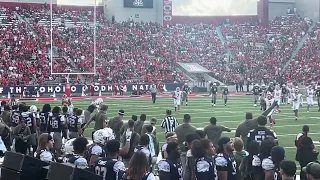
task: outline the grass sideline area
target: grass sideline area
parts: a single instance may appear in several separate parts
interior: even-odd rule
[[[217,103],[216,107],[211,107],[211,97],[201,97],[189,98],[188,106],[183,106],[179,115],[174,115],[181,124],[183,120],[183,115],[187,113],[191,115],[192,124],[198,128],[202,128],[209,124],[209,120],[212,116],[217,118],[217,124],[226,126],[232,129],[232,132],[222,134],[225,136],[234,137],[236,126],[245,119],[245,112],[252,112],[255,118],[261,114],[260,107],[253,107],[253,98],[250,96],[234,96],[229,98],[228,104],[225,108],[221,97],[217,97]],[[313,140],[315,142],[319,142],[319,136],[320,132],[316,131],[320,129],[320,118],[317,106],[311,107],[308,113],[305,105],[300,109],[298,121],[295,121],[293,111],[292,113],[291,105],[280,105],[281,113],[274,115],[277,123],[274,127],[279,139],[280,145],[286,148],[286,159],[295,160],[296,149],[294,143],[297,134],[301,132],[302,126],[306,124],[310,126],[310,131],[309,135]],[[162,120],[165,116],[165,111],[168,109],[174,110],[172,98],[158,98],[156,104],[152,104],[151,99],[141,98],[120,98],[118,99],[110,99],[104,100],[104,104],[109,105],[108,114],[108,119],[112,118],[117,115],[118,110],[122,108],[125,112],[125,120],[129,120],[132,114],[139,116],[143,113],[147,115],[147,120],[149,120],[153,117],[157,118],[157,135],[161,146],[164,142],[164,133],[160,126]],[[52,106],[61,106],[61,100],[53,102],[25,102],[29,105],[33,104],[42,109],[43,104],[48,103]],[[73,101],[74,107],[86,109],[91,102],[91,100],[85,100],[81,101]],[[85,136],[90,139],[91,136],[92,126],[85,131]],[[315,144],[317,149],[320,150],[320,144]]]

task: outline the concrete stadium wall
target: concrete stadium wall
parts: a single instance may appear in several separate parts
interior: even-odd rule
[[[296,4],[297,12],[303,17],[307,17],[314,20],[315,21],[319,22],[320,20],[320,4],[319,0],[296,0]]]
[[[162,19],[162,1],[156,0],[153,1],[153,8],[124,8],[124,1],[122,0],[104,0],[103,4],[105,12],[105,16],[109,19],[111,20],[111,18],[114,14],[116,22],[117,21],[126,21],[131,17],[132,17],[134,21],[138,21],[151,22],[149,21],[157,22],[161,23]]]
[[[278,1],[269,1],[269,16],[268,14],[269,21],[270,21],[276,18],[276,17],[286,15],[287,11],[288,8],[293,9],[295,6],[295,2],[289,2],[285,0],[282,1],[284,2]]]

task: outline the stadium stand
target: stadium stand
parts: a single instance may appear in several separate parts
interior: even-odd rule
[[[95,79],[105,83],[130,83],[160,81],[167,82],[179,82],[188,80],[182,73],[175,69],[175,62],[196,62],[212,71],[212,75],[223,82],[230,84],[248,78],[255,82],[260,79],[269,80],[275,77],[287,80],[302,79],[303,71],[296,71],[296,61],[291,62],[289,68],[284,69],[286,76],[282,77],[278,76],[287,62],[291,60],[291,56],[297,47],[300,40],[305,34],[309,35],[303,47],[296,56],[299,65],[304,65],[302,60],[307,60],[306,56],[318,48],[317,42],[311,40],[318,36],[316,32],[319,26],[314,27],[313,32],[308,34],[308,28],[313,24],[311,20],[301,18],[297,15],[289,15],[278,17],[265,27],[257,21],[249,20],[245,23],[227,23],[219,27],[226,42],[224,45],[219,37],[215,26],[202,24],[192,25],[161,26],[156,23],[131,22],[111,23],[104,18],[102,12],[97,11],[97,40],[96,47],[97,60],[96,64],[97,72],[96,76],[86,75],[83,80],[78,76],[71,76],[75,84],[81,81],[91,82]],[[1,29],[1,39],[6,42],[2,48],[2,61],[11,58],[13,63],[17,61],[18,67],[11,66],[10,62],[1,64],[8,69],[1,72],[3,85],[10,84],[44,84],[65,76],[49,75],[50,33],[49,28],[50,18],[48,8],[31,7],[27,8],[18,7],[14,8],[1,8],[1,26],[6,27]],[[93,10],[84,10],[76,11],[58,6],[53,12],[53,71],[57,73],[62,72],[93,72]],[[307,76],[303,76],[305,81],[315,80],[314,76],[317,72],[319,66],[308,68]],[[232,55],[228,55],[227,49],[230,49]],[[287,76],[295,72],[295,76]]]

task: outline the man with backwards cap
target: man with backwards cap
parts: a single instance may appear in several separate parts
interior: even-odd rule
[[[305,167],[301,169],[307,174],[307,179],[310,180],[319,180],[320,178],[320,162],[318,161],[314,161],[316,162],[311,162]]]
[[[236,172],[236,162],[233,155],[234,147],[233,148],[233,143],[229,137],[221,137],[218,143],[217,155],[215,157],[215,163],[217,171],[218,179],[221,180],[235,180],[237,179]]]
[[[124,110],[121,109],[120,111],[119,109],[118,116],[115,117],[108,122],[109,127],[114,131],[116,137],[114,138],[119,141],[120,141],[121,131],[121,127],[122,129],[124,122],[123,124]]]

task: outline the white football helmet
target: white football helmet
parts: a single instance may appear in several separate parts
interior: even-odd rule
[[[93,134],[93,142],[104,145],[110,140],[115,139],[115,137],[112,129],[110,128],[106,128],[98,130]]]
[[[272,99],[272,93],[268,91],[267,93],[267,97],[268,99]]]
[[[177,86],[176,91],[180,91],[180,88],[178,87]]]
[[[77,138],[75,138],[68,140],[62,147],[62,152],[64,152],[66,154],[72,154],[74,150],[73,147],[73,141]]]
[[[36,113],[37,111],[37,107],[35,105],[31,105],[33,106],[30,106],[29,111],[33,113]]]
[[[101,105],[103,103],[103,99],[102,98],[98,98],[95,102],[97,105]]]

